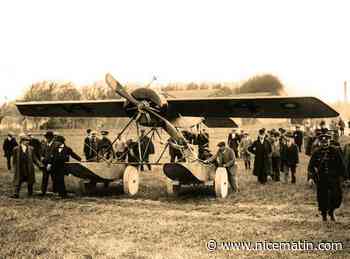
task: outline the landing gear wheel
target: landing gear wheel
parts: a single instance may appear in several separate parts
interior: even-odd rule
[[[123,187],[124,193],[130,196],[135,196],[133,195],[137,194],[139,187],[139,173],[136,167],[130,166],[128,166],[125,170],[123,177]]]
[[[168,180],[167,183],[166,187],[167,193],[170,196],[177,196],[179,194],[181,187],[179,183],[175,183],[172,181]]]
[[[216,197],[221,198],[226,198],[228,194],[228,180],[227,173],[225,168],[218,168],[215,175],[214,188],[216,196]]]

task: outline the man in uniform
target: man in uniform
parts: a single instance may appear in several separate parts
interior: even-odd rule
[[[238,185],[235,173],[236,173],[235,166],[235,160],[236,160],[234,152],[231,148],[227,147],[226,146],[224,141],[218,143],[218,150],[216,154],[207,160],[205,161],[208,162],[212,162],[216,161],[217,162],[219,167],[225,167],[228,175],[228,179],[231,187],[233,191],[238,191]]]
[[[112,143],[110,139],[108,137],[109,132],[105,130],[101,131],[102,138],[98,141],[98,150],[99,158],[103,158],[107,160],[108,160],[115,157],[115,155]]]
[[[319,209],[321,213],[323,221],[327,221],[327,213],[332,221],[335,221],[334,213],[335,209],[339,208],[342,202],[342,191],[341,187],[342,179],[345,175],[345,167],[340,148],[330,144],[331,136],[328,134],[323,134],[319,137],[320,141],[320,147],[317,148],[312,155],[309,164],[308,169],[317,187],[317,198]]]
[[[64,167],[65,163],[69,161],[70,157],[71,157],[79,161],[81,161],[82,160],[80,156],[75,153],[71,148],[65,145],[65,138],[60,135],[56,137],[56,141],[57,145],[54,151],[54,158],[52,168],[53,173],[54,171],[55,177],[55,183],[54,181],[55,188],[61,198],[66,198],[67,196],[64,179],[65,174]]]
[[[11,198],[19,198],[20,189],[23,182],[27,183],[28,192],[28,196],[31,196],[33,193],[33,185],[35,182],[35,173],[34,164],[41,168],[43,166],[39,160],[36,156],[33,148],[29,145],[30,139],[24,134],[20,134],[20,145],[15,147],[13,151],[13,161],[14,185],[15,189],[14,194]]]
[[[260,129],[258,138],[248,149],[249,152],[255,155],[254,164],[253,174],[258,177],[258,182],[264,185],[267,181],[267,176],[270,169],[270,166],[269,161],[272,150],[270,142],[266,139],[265,130],[266,129]]]
[[[47,131],[44,136],[46,141],[44,143],[42,148],[43,152],[42,162],[44,166],[43,171],[41,190],[42,191],[41,195],[43,196],[46,194],[48,185],[49,177],[51,177],[52,184],[53,183],[55,182],[54,178],[55,178],[54,172],[52,171],[52,167],[54,160],[54,154],[56,146],[55,137],[54,133],[51,131]],[[55,192],[55,187],[53,184],[53,191]]]
[[[4,141],[3,146],[4,156],[7,160],[7,166],[8,170],[11,170],[11,158],[13,154],[13,151],[16,146],[18,146],[18,144],[15,138],[13,133],[11,132],[9,132],[7,137]]]

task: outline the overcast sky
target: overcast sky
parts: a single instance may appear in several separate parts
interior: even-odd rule
[[[83,1],[61,0],[57,1],[41,0],[31,1],[9,0],[0,2],[0,84],[1,88],[0,99],[5,97],[16,98],[29,84],[42,80],[70,80],[79,85],[91,83],[103,79],[106,72],[111,72],[122,82],[148,82],[155,74],[161,83],[176,81],[236,81],[246,79],[256,74],[271,73],[279,77],[294,95],[313,94],[327,100],[338,100],[342,98],[343,80],[350,80],[350,5],[345,1],[325,1],[319,0],[297,1],[238,0],[234,1],[147,0],[108,1],[98,0]]]

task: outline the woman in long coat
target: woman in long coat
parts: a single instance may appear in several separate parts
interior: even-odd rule
[[[33,193],[33,185],[35,182],[35,173],[34,164],[41,168],[42,164],[36,156],[33,147],[29,146],[30,139],[26,135],[22,134],[20,136],[20,145],[15,148],[13,152],[13,168],[12,168],[14,175],[14,181],[13,181],[15,189],[14,193],[13,198],[19,198],[20,189],[23,182],[27,182],[28,192],[28,196],[31,196]]]

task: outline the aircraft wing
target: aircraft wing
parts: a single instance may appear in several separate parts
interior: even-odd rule
[[[312,97],[265,97],[244,97],[200,98],[167,99],[169,107],[168,108],[169,116],[176,116],[176,114],[181,114],[182,116],[205,117],[225,117],[248,118],[317,118],[336,117],[340,114],[319,99]]]
[[[125,100],[123,99],[117,100],[79,101],[68,101],[40,102],[29,102],[15,103],[20,113],[25,116],[42,117],[107,117],[127,117],[123,107]]]

